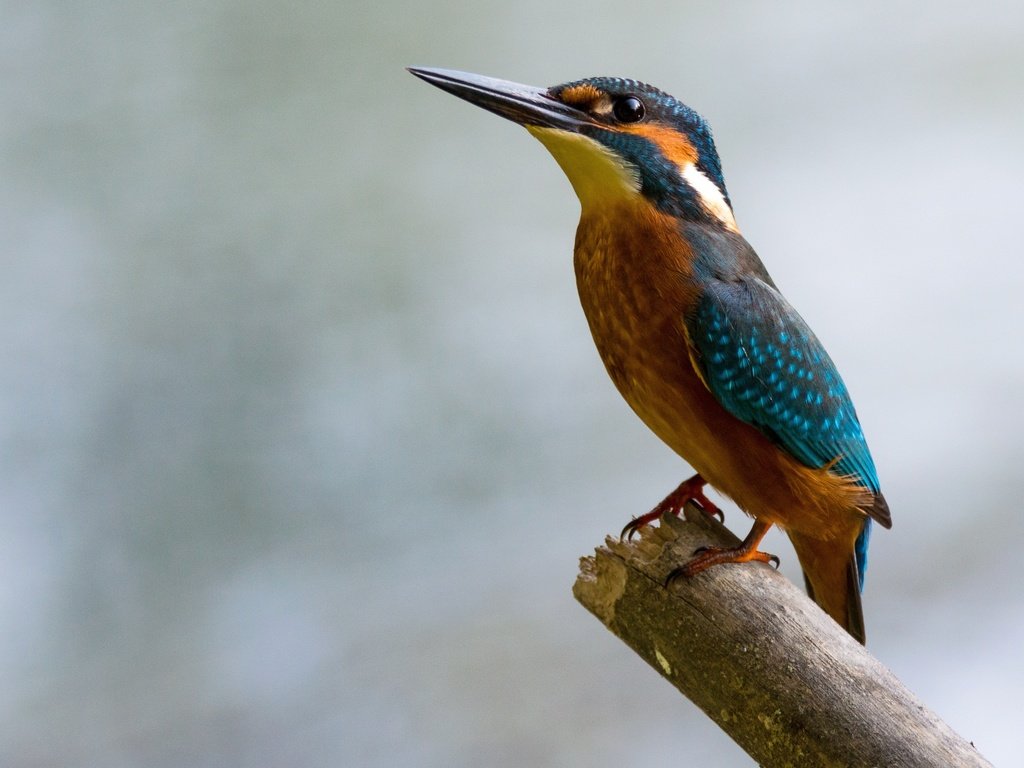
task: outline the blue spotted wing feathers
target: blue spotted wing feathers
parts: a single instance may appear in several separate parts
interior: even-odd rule
[[[687,319],[689,338],[698,353],[697,361],[709,389],[730,414],[758,428],[800,462],[811,467],[831,466],[831,472],[855,477],[859,483],[878,493],[879,485],[875,467],[847,389],[828,354],[805,322],[774,287],[756,276],[732,280],[709,280],[693,315]]]

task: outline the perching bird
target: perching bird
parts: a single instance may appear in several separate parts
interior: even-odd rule
[[[582,205],[573,257],[580,299],[600,356],[620,393],[649,428],[697,471],[651,512],[627,524],[624,535],[693,499],[709,513],[719,513],[702,492],[707,483],[729,498],[756,521],[743,543],[734,549],[705,549],[678,571],[689,577],[717,563],[776,560],[756,547],[773,524],[783,528],[795,546],[810,596],[856,639],[865,642],[860,598],[872,519],[889,529],[891,520],[871,456],[847,389],[821,343],[780,291],[738,229],[710,129],[700,115],[665,92],[633,80],[604,77],[584,79],[544,89],[451,70],[412,68],[411,73],[442,89],[524,126],[549,150],[568,177]]]

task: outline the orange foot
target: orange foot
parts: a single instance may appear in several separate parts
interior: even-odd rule
[[[639,529],[652,522],[659,519],[664,513],[681,514],[687,502],[692,501],[696,502],[703,511],[710,516],[718,517],[720,521],[724,522],[724,515],[720,509],[706,497],[703,491],[706,481],[698,474],[683,482],[650,512],[633,519],[625,526],[620,534],[620,540],[624,538],[630,540]]]
[[[689,578],[713,566],[728,563],[737,563],[754,561],[774,564],[777,568],[780,560],[777,556],[756,550],[757,546],[771,527],[772,523],[755,520],[754,525],[745,539],[738,546],[729,548],[705,547],[697,550],[694,558],[682,566],[671,571],[666,580],[666,588],[680,578]]]

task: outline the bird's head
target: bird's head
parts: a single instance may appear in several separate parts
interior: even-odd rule
[[[548,148],[569,178],[581,202],[584,213],[604,205],[626,201],[645,201],[665,214],[736,230],[736,225],[710,128],[699,114],[671,96],[651,86],[632,80],[608,77],[587,78],[547,88],[539,88],[457,71],[427,68],[409,68],[413,74],[450,93],[522,125]]]

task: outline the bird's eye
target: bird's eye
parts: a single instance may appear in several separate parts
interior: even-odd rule
[[[627,96],[616,101],[613,106],[613,113],[616,119],[623,123],[631,123],[640,121],[645,116],[645,108],[642,102],[637,98],[633,96]]]

